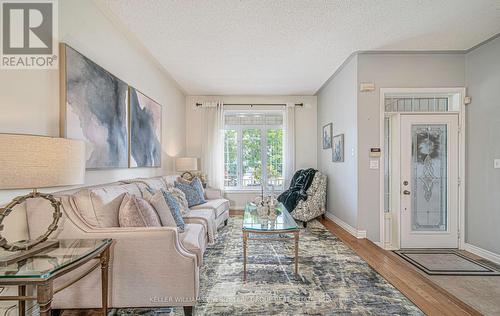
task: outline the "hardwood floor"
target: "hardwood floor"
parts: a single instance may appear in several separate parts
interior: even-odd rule
[[[427,315],[480,315],[482,314],[461,301],[451,294],[417,272],[405,261],[390,251],[383,250],[372,242],[366,239],[357,239],[332,221],[328,219],[319,220],[330,232],[338,237],[362,258],[376,271],[401,292]]]

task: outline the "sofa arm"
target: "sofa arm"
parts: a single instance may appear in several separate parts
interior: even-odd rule
[[[114,248],[126,249],[127,253],[133,257],[135,253],[138,259],[145,254],[168,258],[174,256],[178,257],[187,264],[194,260],[196,264],[196,255],[188,251],[182,244],[176,227],[118,227],[114,228],[96,228],[90,231],[80,233],[79,236],[72,236],[67,238],[94,239],[104,239],[108,238],[113,239]],[[65,236],[60,236],[57,238],[65,238]]]
[[[223,195],[222,190],[208,187],[206,188],[205,189],[205,198],[209,200],[218,199],[224,198],[223,197]]]
[[[166,301],[154,300],[158,297],[172,299],[171,305],[184,306],[193,305],[199,293],[198,268],[196,255],[189,252],[181,245],[176,228],[166,227],[145,227],[140,228],[117,228],[97,229],[71,236],[71,238],[91,239],[102,239],[109,238],[113,239],[110,260],[110,306],[164,306]],[[87,291],[85,299],[81,299],[81,294],[86,288],[95,287],[95,282],[99,282],[100,271],[95,271],[95,279],[87,277],[73,286],[59,293],[55,305],[59,308],[96,308],[100,302],[100,291]],[[70,238],[69,236],[61,236],[61,238]]]

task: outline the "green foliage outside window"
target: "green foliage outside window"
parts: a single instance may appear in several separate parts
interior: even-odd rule
[[[225,187],[238,187],[238,136],[241,136],[241,169],[242,173],[241,186],[246,187],[260,187],[263,175],[262,170],[262,158],[266,157],[266,167],[267,177],[265,184],[279,188],[283,183],[283,130],[280,128],[270,128],[266,129],[254,128],[245,128],[240,130],[230,129],[225,130],[225,147],[224,151],[225,165]],[[264,141],[267,141],[267,145],[264,149],[262,145]]]

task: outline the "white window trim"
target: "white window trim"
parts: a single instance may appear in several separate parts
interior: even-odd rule
[[[286,130],[283,123],[281,124],[253,125],[252,124],[246,125],[224,125],[224,130],[235,130],[237,135],[237,187],[224,187],[224,191],[237,193],[238,192],[261,192],[261,187],[257,188],[251,187],[244,187],[242,183],[243,177],[242,142],[242,131],[245,129],[260,129],[261,139],[260,149],[261,155],[262,174],[263,184],[267,184],[267,157],[266,153],[267,149],[267,137],[265,137],[267,130],[277,128],[281,128],[283,132],[283,144],[284,142]],[[262,113],[279,113],[284,116],[284,110],[259,110],[258,111],[254,110],[229,110],[224,113],[251,113],[255,112]],[[274,188],[275,193],[281,192],[285,189],[283,187]],[[285,162],[283,158],[283,163],[282,170],[285,171]],[[265,186],[264,188],[265,192],[267,189]]]

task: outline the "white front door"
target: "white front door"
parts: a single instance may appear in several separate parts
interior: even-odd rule
[[[401,115],[401,122],[401,221],[401,248],[458,248],[458,177],[459,173],[458,124],[458,115],[443,114],[445,115]]]

